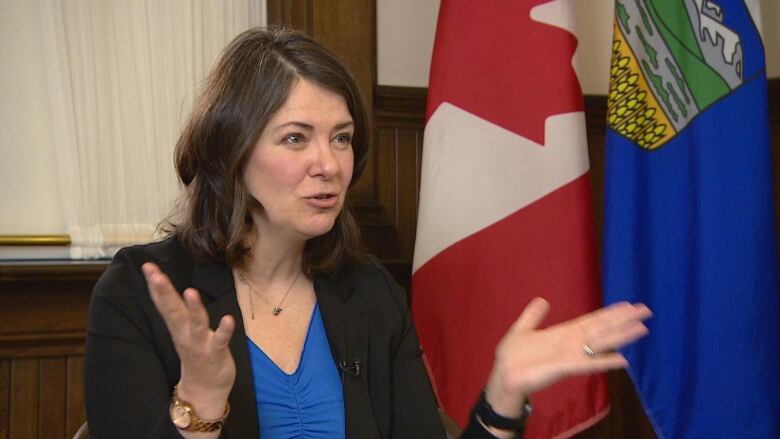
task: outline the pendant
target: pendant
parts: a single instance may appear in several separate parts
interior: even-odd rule
[[[283,310],[284,309],[278,306],[273,308],[273,314],[275,317],[279,315]]]

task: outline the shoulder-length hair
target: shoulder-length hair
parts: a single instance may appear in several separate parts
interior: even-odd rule
[[[297,80],[305,79],[336,93],[344,98],[354,123],[354,131],[352,145],[355,163],[351,185],[359,176],[364,168],[369,139],[365,106],[354,79],[345,66],[328,50],[308,36],[292,30],[265,30],[257,28],[243,32],[227,46],[200,93],[175,149],[175,164],[179,177],[185,188],[185,194],[170,218],[166,230],[175,235],[183,247],[201,261],[241,266],[249,252],[247,239],[253,228],[251,210],[260,206],[245,187],[242,177],[244,168],[261,133],[271,118],[285,102]],[[306,241],[303,258],[303,270],[309,274],[332,272],[361,260],[363,255],[357,224],[346,202],[329,233]]]

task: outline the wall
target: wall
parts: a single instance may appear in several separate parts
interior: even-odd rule
[[[436,21],[440,0],[377,0],[377,40],[378,83],[382,85],[426,87]],[[606,95],[612,31],[612,15],[614,0],[567,0],[574,2],[577,22],[577,35],[582,51],[579,68],[581,85],[585,94]],[[780,29],[773,24],[780,22],[780,3],[776,0],[761,0],[761,6],[764,36],[766,46],[768,73],[770,77],[780,77]],[[398,23],[405,23],[400,33]]]
[[[0,134],[0,193],[0,205],[5,206],[0,211],[0,234],[57,234],[65,232],[64,220],[57,187],[54,155],[55,139],[50,138],[48,104],[39,16],[36,1],[0,0],[0,57],[3,67],[0,71]]]

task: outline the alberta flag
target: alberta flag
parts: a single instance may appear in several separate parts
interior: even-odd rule
[[[572,33],[572,2],[565,0],[492,0],[484,3],[470,0],[443,0],[440,7],[431,71],[422,165],[420,202],[412,281],[413,315],[442,406],[462,426],[488,377],[496,344],[534,295],[550,300],[552,308],[545,325],[572,318],[599,307],[600,296],[582,94],[573,65],[578,42]],[[530,396],[534,407],[524,438],[566,437],[597,422],[609,409],[607,381],[603,374],[572,378]]]
[[[617,0],[609,98],[605,188],[604,292],[607,303],[622,300],[646,303],[654,312],[648,337],[624,350],[636,388],[659,438],[780,438],[780,297],[772,182],[766,73],[762,42],[751,14],[758,7],[739,0]]]

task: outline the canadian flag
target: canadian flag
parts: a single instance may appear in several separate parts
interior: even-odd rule
[[[484,3],[471,0],[441,0],[429,86],[417,235],[413,266],[413,314],[440,402],[445,410],[463,426],[492,366],[495,346],[532,297],[542,296],[551,302],[552,310],[544,325],[566,320],[599,307],[600,300],[582,94],[574,68],[577,41],[572,33],[573,7],[569,0],[492,0]],[[526,438],[567,437],[586,428],[605,416],[609,408],[607,378],[602,374],[568,379],[530,397],[534,409],[526,429]]]

